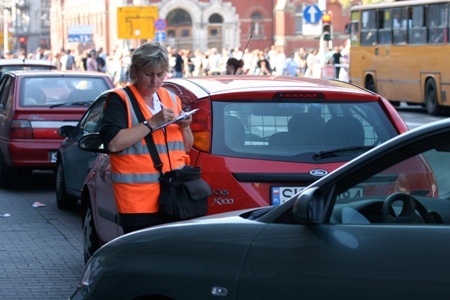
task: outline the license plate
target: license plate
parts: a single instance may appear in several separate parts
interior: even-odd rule
[[[276,206],[280,205],[290,199],[290,198],[304,189],[304,187],[284,187],[272,186],[271,189],[271,204],[272,206]]]
[[[350,198],[356,198],[363,197],[364,195],[363,188],[351,188],[345,192],[340,194],[337,196],[337,200],[340,200]]]
[[[55,151],[50,151],[49,154],[49,161],[52,163],[56,163],[57,159],[57,152]]]
[[[291,198],[291,197],[300,192],[305,188],[303,187],[283,187],[271,186],[271,206],[277,206],[282,204]],[[354,198],[363,196],[363,188],[352,188],[343,193],[338,195],[337,199]]]

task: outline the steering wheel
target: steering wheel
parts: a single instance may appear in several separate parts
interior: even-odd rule
[[[394,202],[401,201],[403,204],[402,210],[396,219],[396,223],[425,223],[430,224],[435,223],[433,218],[427,209],[414,197],[409,194],[401,192],[399,192],[391,195],[386,198],[383,204],[382,209],[382,223],[390,223],[390,213],[392,210],[392,206]],[[417,216],[416,211],[418,212],[422,220]]]

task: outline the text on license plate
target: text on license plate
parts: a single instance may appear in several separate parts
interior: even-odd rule
[[[271,186],[271,206],[277,206],[284,203],[296,194],[302,191],[305,187],[285,187]],[[336,199],[350,198],[359,197],[363,196],[363,188],[352,188],[341,194]]]
[[[55,151],[50,151],[49,154],[49,162],[54,163],[56,163],[57,159],[57,152]]]

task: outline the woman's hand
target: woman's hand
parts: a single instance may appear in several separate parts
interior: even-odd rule
[[[176,122],[176,124],[180,126],[182,128],[188,128],[192,121],[192,115],[189,115],[189,116],[181,120]]]
[[[154,115],[148,121],[151,125],[154,128],[164,124],[173,120],[177,117],[176,116],[173,109],[171,108],[163,108],[163,109]]]

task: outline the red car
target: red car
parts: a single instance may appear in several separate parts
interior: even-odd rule
[[[391,138],[407,131],[407,127],[393,106],[381,96],[356,86],[344,82],[290,77],[242,76],[217,76],[168,79],[163,86],[180,96],[185,110],[200,109],[193,116],[192,129],[195,139],[193,148],[190,152],[191,164],[203,168],[203,177],[214,190],[209,200],[209,214],[262,206],[279,206],[302,189],[357,156]],[[109,156],[101,153],[86,178],[81,199],[85,239],[85,258],[89,257],[99,246],[123,233],[118,220],[110,178]],[[358,189],[350,189],[348,193],[358,193]],[[79,144],[83,149],[83,140]]]
[[[64,139],[58,133],[58,129],[64,124],[76,124],[86,110],[96,97],[104,91],[113,88],[113,84],[111,80],[106,74],[94,72],[78,72],[25,70],[27,71],[11,71],[4,74],[0,81],[0,187],[10,187],[17,172],[29,172],[36,169],[54,170],[57,150]]]

